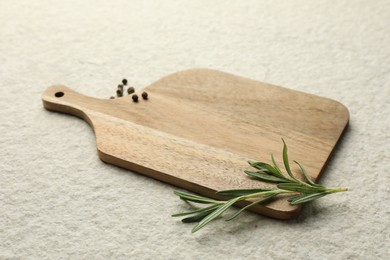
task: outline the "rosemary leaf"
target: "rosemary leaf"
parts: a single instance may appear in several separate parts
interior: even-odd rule
[[[273,189],[235,189],[231,190],[228,190],[218,191],[217,194],[225,196],[229,196],[234,197],[242,196],[250,194],[262,192],[270,191]]]
[[[292,179],[297,180],[291,171],[289,164],[288,153],[288,149],[286,144],[283,138],[282,139],[284,145],[283,148],[283,160],[285,168],[288,174]]]
[[[274,176],[284,179],[284,177],[279,171],[269,164],[261,162],[257,162],[249,161],[247,162],[253,167],[261,171]]]
[[[331,193],[327,192],[319,192],[321,193],[316,193],[304,195],[299,197],[300,198],[293,199],[289,204],[296,205],[309,202],[320,198]]]
[[[249,208],[255,205],[264,203],[269,201],[279,193],[273,193],[275,194],[270,194],[260,199],[253,202],[242,208],[233,214],[227,217],[226,220],[227,221],[229,221],[235,218],[243,212]]]
[[[176,217],[190,215],[198,213],[205,212],[212,210],[213,210],[220,205],[223,204],[222,202],[218,204],[214,204],[210,206],[204,208],[200,208],[196,210],[187,212],[180,213],[172,215],[172,217]]]
[[[193,233],[197,231],[209,223],[214,220],[218,217],[230,207],[235,203],[242,199],[242,197],[238,197],[228,201],[228,202],[214,211],[199,222],[199,224],[194,227],[192,231]]]
[[[256,172],[245,170],[244,172],[250,176],[256,179],[258,179],[262,181],[277,183],[281,183],[286,182],[286,179],[284,179],[274,176],[263,173],[258,171]]]
[[[274,167],[276,170],[277,171],[281,174],[280,175],[284,176],[277,164],[274,158],[273,154],[271,154],[271,157]]]
[[[211,213],[216,210],[214,208],[209,210],[201,212],[193,216],[185,218],[181,220],[184,223],[189,223],[198,222],[202,220],[207,216],[211,214]]]
[[[298,194],[300,195],[296,195],[291,197],[287,199],[289,203],[297,199],[307,196],[307,194]]]
[[[308,183],[310,183],[312,185],[316,186],[318,185],[314,183],[311,178],[307,173],[304,167],[298,162],[294,160],[294,161],[300,168],[304,176]]]
[[[199,196],[183,192],[179,191],[175,191],[173,192],[181,198],[179,199],[185,200],[183,201],[188,201],[205,204],[216,203],[220,202],[219,201],[213,200],[206,197]]]

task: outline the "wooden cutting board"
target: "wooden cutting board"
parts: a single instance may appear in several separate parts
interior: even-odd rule
[[[250,168],[247,163],[248,159],[260,161],[271,162],[270,155],[273,153],[278,163],[282,165],[282,137],[289,147],[290,160],[297,160],[304,165],[312,178],[317,180],[348,123],[349,117],[348,110],[341,104],[332,100],[213,70],[203,69],[194,69],[172,74],[159,80],[146,88],[150,98],[135,103],[130,96],[114,99],[99,99],[82,95],[64,86],[58,85],[49,88],[42,94],[43,104],[46,109],[70,114],[80,117],[87,121],[95,131],[98,154],[101,160],[151,177],[209,197],[222,199],[214,193],[219,190],[240,188],[269,187],[273,185],[250,179],[243,171]],[[286,199],[279,199],[266,206],[257,205],[252,211],[275,218],[288,219],[297,215],[301,207],[289,205]],[[298,167],[292,166],[293,171],[300,175]],[[247,201],[238,206],[247,205]]]

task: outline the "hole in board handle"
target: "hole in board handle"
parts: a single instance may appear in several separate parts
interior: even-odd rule
[[[64,92],[56,92],[55,95],[55,97],[59,98],[64,96]]]

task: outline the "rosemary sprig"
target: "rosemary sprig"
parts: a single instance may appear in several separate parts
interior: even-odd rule
[[[341,188],[325,187],[315,183],[310,177],[303,166],[299,162],[294,161],[300,168],[304,177],[305,181],[300,180],[294,176],[289,166],[288,149],[284,140],[282,138],[283,144],[283,162],[287,175],[282,172],[276,163],[273,155],[271,155],[272,165],[262,162],[248,161],[249,165],[256,169],[253,171],[246,170],[245,173],[254,179],[267,182],[276,183],[276,188],[240,189],[218,191],[217,194],[232,197],[226,201],[221,201],[208,198],[179,191],[174,192],[181,199],[188,202],[192,202],[200,204],[207,204],[207,206],[192,211],[175,214],[173,217],[188,216],[181,221],[185,223],[200,222],[191,231],[196,232],[214,220],[222,215],[225,211],[238,202],[249,199],[255,200],[246,206],[238,210],[233,214],[226,217],[226,221],[230,221],[252,206],[259,204],[265,204],[281,194],[289,195],[288,202],[293,205],[303,204],[320,198],[326,195],[334,193],[347,191],[347,188]]]

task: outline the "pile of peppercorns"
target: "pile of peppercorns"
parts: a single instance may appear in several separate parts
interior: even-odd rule
[[[122,97],[123,95],[124,86],[127,86],[128,81],[126,80],[128,79],[123,79],[121,84],[118,85],[116,93],[118,98]],[[132,99],[134,102],[138,102],[138,96],[139,95],[135,94],[135,90],[134,87],[130,86],[129,86],[127,90],[128,95],[131,95],[132,93]],[[141,95],[144,100],[147,100],[148,98],[148,94],[147,92],[143,92]],[[115,97],[113,96],[111,96],[110,99],[115,99]]]

